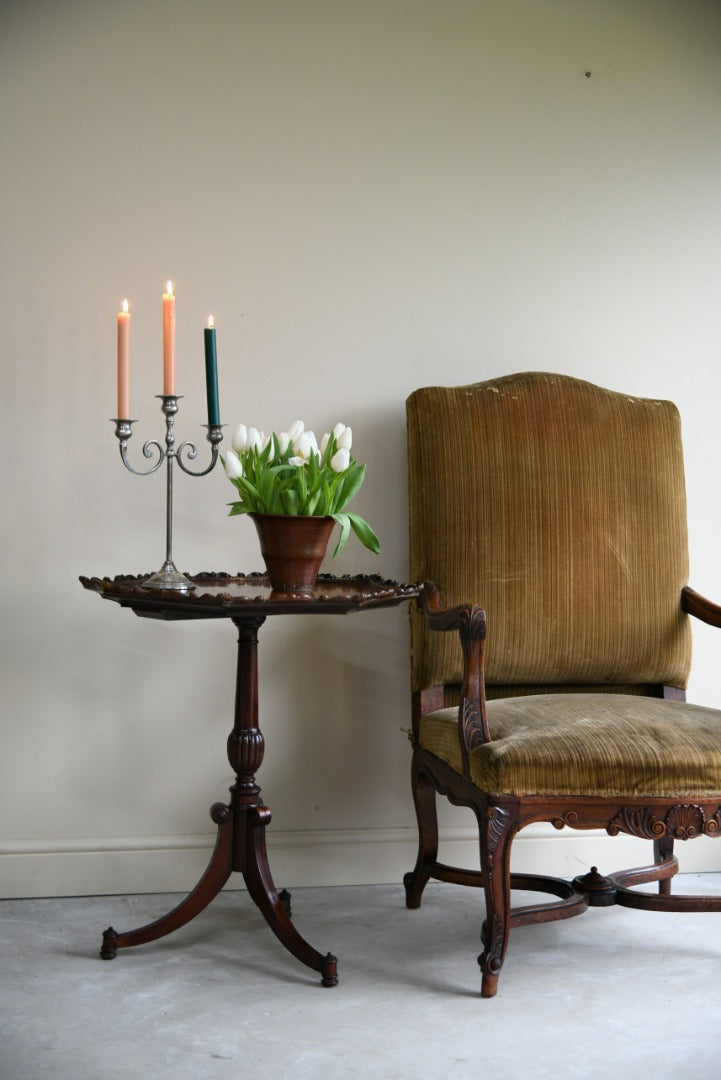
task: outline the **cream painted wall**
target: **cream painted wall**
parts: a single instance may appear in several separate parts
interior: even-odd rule
[[[685,417],[693,585],[719,598],[719,360],[721,356],[721,65],[721,7],[711,0],[254,0],[129,0],[121,6],[102,0],[6,0],[0,12],[0,153],[2,160],[0,299],[3,530],[0,896],[187,888],[205,863],[213,832],[207,809],[232,782],[223,744],[230,726],[235,642],[230,624],[167,625],[138,619],[82,590],[76,577],[155,570],[163,558],[163,480],[134,478],[122,468],[113,432],[115,312],[126,294],[133,309],[132,415],[137,416],[136,461],[143,438],[160,436],[160,293],[168,276],[177,284],[181,438],[203,438],[202,328],[209,310],[217,316],[222,419],[271,429],[300,417],[322,431],[339,419],[351,424],[369,475],[357,505],[382,535],[380,560],[352,543],[333,569],[407,576],[403,399],[418,384],[469,382],[529,368],[567,372],[630,393],[673,398]],[[273,812],[271,847],[276,878],[285,884],[395,880],[412,864],[414,820],[408,786],[407,627],[401,610],[335,618],[277,620],[261,630],[261,720],[268,748],[259,781]],[[224,516],[231,489],[217,471],[205,480],[177,479],[174,552],[182,569],[257,569],[251,525]],[[518,847],[525,866],[547,853],[563,872],[584,866],[590,840],[541,834]],[[716,703],[719,640],[700,628],[690,697]],[[467,816],[447,808],[445,833],[463,854],[474,849]],[[721,865],[712,842],[689,846],[686,867]],[[615,846],[601,864],[624,862]]]

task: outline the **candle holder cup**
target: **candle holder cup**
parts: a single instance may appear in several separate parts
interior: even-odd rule
[[[137,421],[125,419],[114,419],[115,434],[118,439],[121,458],[125,467],[136,476],[147,476],[153,474],[165,463],[166,467],[166,558],[161,568],[145,580],[142,587],[149,589],[173,590],[187,592],[195,588],[194,583],[178,570],[173,562],[172,541],[173,497],[173,467],[174,461],[184,473],[196,477],[205,476],[213,470],[219,455],[219,447],[223,437],[221,423],[204,425],[207,430],[206,439],[211,445],[211,459],[206,468],[199,470],[191,469],[187,463],[195,460],[198,454],[195,444],[185,440],[176,449],[175,442],[174,422],[178,409],[179,396],[172,394],[158,395],[166,423],[165,446],[156,439],[147,439],[142,448],[143,456],[147,459],[155,459],[147,469],[136,469],[131,463],[128,456],[128,444],[132,434],[132,425]]]

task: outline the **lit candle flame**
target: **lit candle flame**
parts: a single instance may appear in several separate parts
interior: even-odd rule
[[[127,299],[123,299],[122,304],[122,310],[124,313],[128,313],[129,309],[129,304]]]
[[[208,328],[214,328],[214,316],[211,314],[208,318]]]
[[[168,280],[166,288],[166,291],[169,296],[173,296],[173,282],[170,280]]]

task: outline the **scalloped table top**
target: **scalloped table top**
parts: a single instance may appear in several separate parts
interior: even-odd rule
[[[136,614],[165,619],[210,618],[236,618],[245,615],[261,615],[296,613],[344,613],[371,608],[394,606],[419,596],[423,588],[421,584],[403,584],[374,575],[340,576],[320,574],[312,591],[305,593],[284,593],[272,591],[266,574],[256,573],[232,575],[223,571],[188,575],[196,587],[190,592],[145,588],[144,583],[150,575],[120,575],[102,578],[81,576],[79,580],[84,587],[133,610]]]

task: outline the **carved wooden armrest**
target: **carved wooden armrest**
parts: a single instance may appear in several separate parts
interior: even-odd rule
[[[681,600],[681,606],[683,611],[712,626],[721,627],[721,606],[707,599],[691,588],[687,586],[682,589]]]
[[[431,583],[424,583],[419,602],[424,612],[426,624],[430,629],[441,631],[458,630],[464,661],[463,677],[458,715],[458,729],[462,752],[464,775],[469,776],[468,753],[489,740],[485,703],[484,660],[486,629],[486,613],[479,605],[464,604],[449,608],[443,608],[439,590]]]

